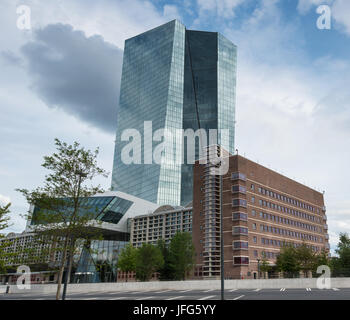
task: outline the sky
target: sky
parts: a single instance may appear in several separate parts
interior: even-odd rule
[[[191,1],[135,0],[53,0],[49,1],[29,0],[1,0],[0,5],[0,198],[0,204],[12,203],[11,215],[13,224],[7,232],[23,232],[26,221],[21,217],[29,210],[26,201],[15,189],[20,188],[33,189],[43,183],[46,172],[41,166],[44,156],[54,153],[54,137],[70,143],[77,141],[83,146],[90,149],[100,148],[99,165],[111,173],[113,156],[124,40],[174,19],[178,19],[190,29],[220,32],[238,46],[236,114],[236,147],[242,155],[300,182],[325,193],[331,247],[334,252],[340,232],[350,232],[350,147],[350,0],[195,0]],[[316,10],[321,5],[328,5],[331,13],[331,29],[317,29],[317,21],[320,16]],[[19,19],[22,13],[16,11],[22,4],[30,8],[30,29],[22,29]],[[107,190],[110,186],[111,176],[96,180]]]

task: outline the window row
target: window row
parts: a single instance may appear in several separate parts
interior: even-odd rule
[[[260,225],[260,231],[268,232],[281,235],[283,236],[287,236],[297,238],[303,240],[307,240],[317,242],[322,242],[322,238],[321,237],[319,238],[315,236],[298,232],[293,231],[279,228],[274,227],[265,225]]]
[[[296,206],[310,211],[315,212],[315,208],[305,203],[289,197],[282,195],[278,193],[259,187],[258,190],[258,192],[262,194],[290,204]],[[317,208],[317,212],[319,213],[319,211]]]
[[[322,234],[322,228],[316,226],[303,223],[293,220],[279,216],[272,215],[261,211],[259,213],[259,217],[262,219],[269,220],[273,222],[280,223],[297,227],[316,232],[321,232]],[[256,210],[252,210],[252,216],[257,216]]]
[[[320,222],[320,218],[315,216],[304,213],[297,210],[282,206],[276,204],[271,202],[260,199],[259,200],[259,205],[273,209],[281,212],[290,214],[296,217],[302,218],[311,221],[316,222]],[[253,196],[252,198],[252,202],[255,202],[255,200]]]

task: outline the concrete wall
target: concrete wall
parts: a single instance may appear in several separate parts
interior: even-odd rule
[[[150,282],[99,283],[93,284],[70,284],[68,287],[68,292],[73,293],[85,292],[112,291],[130,291],[135,290],[139,291],[162,290],[170,289],[173,290],[184,290],[188,289],[197,290],[220,289],[220,280],[193,280],[189,281],[172,281]],[[251,279],[243,280],[225,280],[225,289],[254,289],[258,288],[262,289],[297,288],[317,288],[316,282],[317,278],[300,278],[296,279],[267,279],[255,280]],[[31,286],[31,290],[20,290],[14,285],[10,285],[10,293],[24,293],[28,292],[35,293],[56,293],[57,285],[53,284],[36,284]],[[350,288],[350,278],[331,278],[331,288]],[[4,293],[6,289],[6,286],[0,286],[0,293]]]

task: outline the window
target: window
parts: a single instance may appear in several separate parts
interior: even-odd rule
[[[244,193],[245,195],[246,191],[246,187],[239,185],[233,185],[232,188],[232,192],[237,193]]]
[[[234,265],[248,265],[249,263],[249,257],[240,256],[236,256],[234,257],[233,258],[234,262],[233,260]]]
[[[254,210],[250,211],[252,212],[252,216],[256,217],[254,216],[256,216],[256,211]]]
[[[251,203],[255,203],[255,197],[251,197]]]
[[[248,233],[248,228],[244,227],[235,226],[237,227],[233,227],[233,235],[243,234],[247,235]]]
[[[254,184],[251,184],[251,190],[254,191],[255,189]]]
[[[256,243],[257,243],[257,237],[255,235],[253,238],[253,242]]]
[[[233,244],[233,249],[235,250],[239,250],[243,249],[244,250],[248,250],[248,242],[246,241],[234,241]]]
[[[256,223],[253,223],[252,225],[252,229],[255,230],[256,230]]]
[[[246,175],[242,173],[238,172],[233,173],[231,175],[231,179],[234,180],[241,180],[246,181]]]
[[[233,199],[232,201],[232,205],[234,206],[238,206],[247,207],[247,201],[243,199]]]
[[[232,220],[236,220],[247,221],[247,215],[246,213],[238,212],[234,212],[232,215]]]

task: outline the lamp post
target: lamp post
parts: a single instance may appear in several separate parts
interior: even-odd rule
[[[260,259],[257,259],[258,265],[258,279],[260,279]]]

